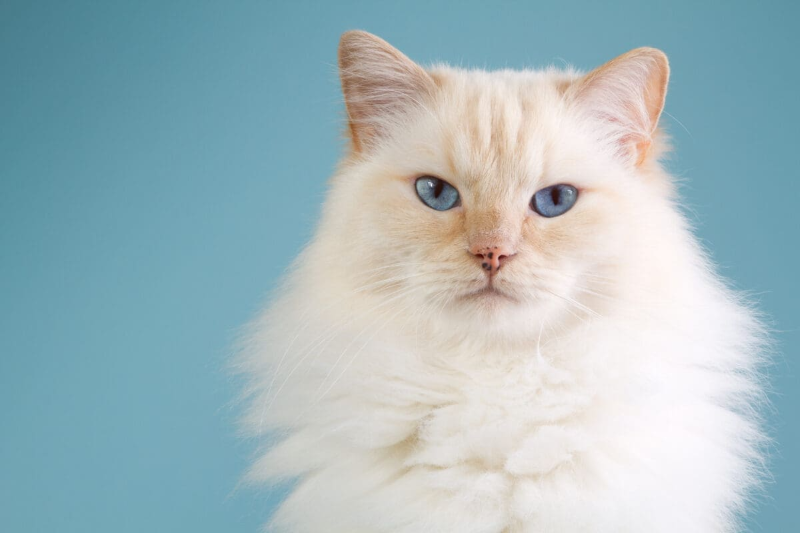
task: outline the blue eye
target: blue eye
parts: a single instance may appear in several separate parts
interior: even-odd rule
[[[416,190],[419,197],[426,205],[436,210],[441,211],[448,210],[456,206],[459,200],[459,196],[458,192],[453,186],[441,179],[431,176],[423,176],[416,180]]]
[[[577,200],[578,192],[576,188],[570,185],[564,184],[559,184],[544,188],[535,193],[531,201],[531,208],[543,217],[552,218],[563,214],[573,207]]]

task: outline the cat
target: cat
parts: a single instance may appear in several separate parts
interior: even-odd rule
[[[586,74],[566,69],[485,72],[438,65],[425,70],[376,35],[354,30],[342,35],[338,60],[347,116],[348,150],[332,180],[316,235],[292,265],[272,305],[251,324],[241,346],[237,367],[247,376],[245,428],[265,444],[247,478],[256,483],[285,484],[288,494],[269,524],[272,531],[302,533],[573,533],[721,533],[737,531],[764,474],[765,437],[759,415],[763,401],[762,368],[767,337],[755,310],[717,275],[683,215],[674,181],[659,162],[669,144],[658,124],[667,91],[670,65],[663,51],[637,48]]]

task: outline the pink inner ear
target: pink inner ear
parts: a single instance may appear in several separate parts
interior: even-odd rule
[[[608,133],[619,146],[621,156],[634,161],[637,166],[645,161],[652,143],[652,134],[655,130],[664,104],[669,74],[669,68],[666,56],[656,49],[641,48],[629,52],[592,71],[578,83],[575,97],[580,106],[589,114],[609,126]]]
[[[339,49],[339,67],[353,145],[356,151],[363,150],[380,137],[389,121],[409,108],[418,105],[433,91],[435,83],[423,69],[385,41],[369,33],[360,31],[349,31],[342,36]]]

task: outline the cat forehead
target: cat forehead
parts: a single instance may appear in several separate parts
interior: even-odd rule
[[[552,157],[564,120],[564,92],[578,74],[561,71],[502,71],[496,72],[470,71],[441,67],[430,71],[440,90],[436,97],[435,113],[441,153],[447,158],[448,170],[472,187],[479,187],[500,181],[507,185],[525,186],[530,180],[542,174],[547,156]]]

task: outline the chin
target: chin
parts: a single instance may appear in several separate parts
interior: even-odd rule
[[[536,326],[546,314],[547,303],[543,301],[524,299],[505,288],[493,287],[483,287],[476,290],[467,291],[460,297],[454,300],[451,305],[452,311],[449,315],[465,332],[471,338],[478,336],[488,340],[496,341],[499,334],[505,341],[520,336],[521,331],[527,339],[532,331],[535,335],[538,331]]]

